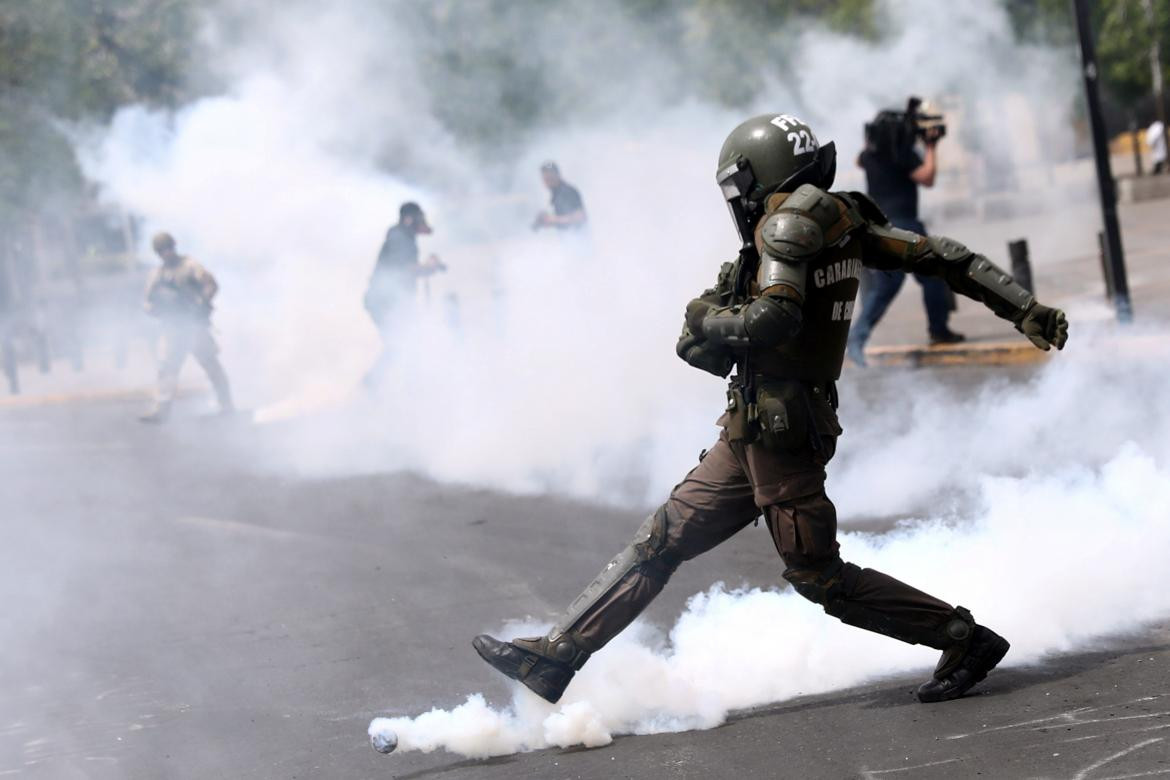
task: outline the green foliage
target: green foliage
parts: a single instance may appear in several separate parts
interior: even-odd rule
[[[501,156],[524,147],[531,132],[635,103],[643,93],[658,100],[703,100],[731,106],[746,106],[758,95],[760,52],[768,52],[772,73],[782,74],[792,39],[813,24],[876,42],[886,33],[880,0],[566,0],[402,0],[373,7],[415,32],[417,75],[432,97],[431,109],[443,126],[462,140]],[[195,94],[191,84],[208,70],[199,33],[204,11],[232,12],[242,0],[0,0],[0,215],[36,209],[55,194],[77,192],[82,183],[62,123],[106,120],[122,105],[179,106]],[[1153,0],[1158,18],[1152,28],[1143,17],[1141,0],[1099,0],[1093,5],[1102,70],[1108,92],[1116,99],[1133,102],[1146,99],[1151,83],[1148,52],[1154,30],[1170,54],[1170,0]],[[1075,46],[1069,0],[1002,0],[1021,40],[1048,45]],[[598,81],[619,73],[624,91]],[[247,35],[227,26],[228,40],[246,41]],[[270,3],[264,13],[281,14],[281,3]]]
[[[118,107],[131,103],[178,105],[184,98],[185,74],[191,64],[197,9],[192,0],[9,0],[0,6],[0,207],[7,216],[38,208],[51,197],[75,194],[82,183],[71,148],[61,129],[63,121],[106,120]]]
[[[1170,85],[1170,0],[1149,0],[1155,17],[1152,25],[1147,17],[1144,0],[1098,0],[1090,4],[1098,57],[1104,90],[1120,110],[1150,104],[1153,82],[1149,53],[1155,34],[1162,49],[1163,79]],[[1076,35],[1070,0],[1004,0],[1020,38],[1042,43],[1076,46]]]
[[[1166,61],[1170,54],[1170,0],[1151,0],[1154,22],[1150,25],[1143,0],[1112,0],[1101,4],[1097,26],[1099,39],[1098,46],[1104,77],[1113,93],[1126,102],[1140,101],[1151,93],[1153,82],[1149,53],[1156,35],[1161,48],[1163,61],[1163,79],[1170,83],[1170,70]]]

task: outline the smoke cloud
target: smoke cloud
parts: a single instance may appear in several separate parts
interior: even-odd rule
[[[1170,579],[1161,560],[1170,538],[1169,400],[1143,390],[1170,380],[1163,339],[1158,362],[1115,359],[1120,345],[1111,338],[1083,339],[1031,383],[1006,387],[990,384],[975,403],[946,398],[939,387],[925,386],[930,417],[919,420],[922,407],[910,406],[857,421],[863,441],[889,424],[911,433],[867,455],[884,463],[880,475],[866,458],[832,468],[838,488],[830,493],[842,504],[883,496],[897,506],[918,500],[915,488],[942,493],[968,486],[969,498],[945,511],[933,511],[886,534],[846,533],[841,536],[843,558],[887,572],[965,607],[1013,643],[1005,665],[1027,664],[1163,617],[1170,611]],[[547,747],[604,746],[616,735],[712,728],[724,721],[730,712],[854,685],[893,674],[929,670],[936,652],[844,626],[791,590],[739,589],[720,583],[692,598],[666,638],[649,625],[636,624],[590,660],[555,706],[514,684],[512,704],[494,708],[478,693],[451,710],[437,709],[414,718],[377,718],[370,725],[371,734],[392,729],[399,737],[399,750],[447,750],[475,758]],[[967,420],[962,431],[974,444],[955,435],[945,461],[961,465],[934,470],[925,454],[954,428],[932,431],[929,422]],[[501,631],[507,637],[543,632],[548,625],[507,625]],[[1036,421],[1042,431],[1035,442],[1020,442],[1018,431]],[[886,496],[884,485],[909,489],[901,502]],[[1103,400],[1097,390],[1104,375],[1112,392]],[[1084,400],[1095,393],[1098,399],[1087,413]],[[967,446],[986,455],[970,460]]]
[[[408,13],[387,12],[375,4],[286,4],[279,14],[209,18],[207,31],[224,91],[171,114],[129,108],[83,143],[85,167],[109,198],[173,234],[222,281],[216,317],[226,362],[242,401],[284,434],[280,449],[237,453],[256,468],[311,475],[413,469],[441,479],[519,491],[552,491],[640,507],[658,501],[712,439],[723,400],[722,383],[685,367],[671,353],[684,305],[736,251],[734,232],[713,182],[716,153],[726,133],[748,114],[780,110],[802,115],[839,148],[839,188],[863,187],[854,165],[865,120],[915,93],[940,99],[956,127],[942,153],[963,148],[963,167],[926,203],[942,220],[972,192],[1008,197],[1012,203],[1065,203],[1089,188],[1061,163],[1074,145],[1069,110],[1077,79],[1069,54],[1018,45],[1002,8],[991,0],[891,1],[882,5],[887,37],[873,44],[806,27],[778,41],[743,78],[762,86],[752,104],[736,110],[707,102],[679,84],[679,63],[610,5],[577,4],[575,17],[514,54],[562,79],[563,91],[538,128],[486,155],[451,133],[423,84],[430,43]],[[843,534],[843,554],[965,605],[1014,642],[1010,663],[1029,662],[1168,613],[1170,586],[1160,554],[1168,545],[1170,409],[1163,392],[1167,365],[1127,359],[1114,344],[1088,341],[1072,309],[1073,345],[1038,376],[1022,384],[987,384],[973,398],[955,399],[947,386],[907,377],[900,405],[876,407],[847,380],[843,388],[846,438],[829,483],[844,521],[876,516],[919,516],[889,535]],[[930,665],[929,653],[838,625],[793,593],[720,585],[695,596],[668,636],[638,624],[593,659],[556,708],[519,689],[509,706],[492,706],[478,693],[456,708],[370,724],[398,732],[401,751],[442,749],[477,757],[550,746],[605,744],[615,734],[712,727],[733,711]],[[392,378],[378,395],[365,392],[360,381],[383,345],[360,304],[382,235],[404,199],[422,203],[437,231],[422,246],[443,256],[451,272],[430,282],[391,337]],[[531,215],[546,203],[536,166],[551,157],[584,195],[591,228],[578,240],[528,232]],[[1040,279],[1073,247],[1094,247],[1093,224],[1071,225],[1052,209],[1034,216],[1029,235]],[[469,71],[462,85],[466,101],[514,99],[506,86]],[[979,225],[956,237],[979,248]],[[601,34],[610,58],[589,51]]]
[[[891,34],[879,46],[812,28],[786,37],[761,56],[757,105],[732,112],[663,87],[678,74],[676,62],[615,8],[598,6],[573,24],[606,30],[604,38],[572,35],[565,19],[544,20],[553,32],[533,35],[531,57],[546,64],[565,92],[557,99],[591,109],[547,120],[523,146],[504,145],[497,159],[461,143],[438,120],[450,111],[427,94],[421,80],[431,46],[411,13],[385,13],[360,3],[329,8],[293,3],[279,15],[214,17],[206,34],[224,53],[214,63],[228,89],[171,115],[131,107],[84,147],[85,166],[111,199],[144,216],[150,228],[167,229],[222,280],[216,323],[239,398],[258,409],[258,420],[287,426],[290,445],[259,460],[260,466],[320,473],[410,467],[439,477],[518,490],[554,490],[611,501],[653,502],[708,441],[723,398],[720,383],[686,368],[671,353],[683,303],[708,284],[735,249],[734,232],[712,181],[716,152],[726,132],[750,112],[781,109],[803,114],[841,149],[839,187],[861,188],[861,175],[851,164],[861,144],[861,126],[879,107],[896,106],[913,90],[964,106],[965,144],[1012,167],[1023,137],[1050,150],[1070,146],[1071,130],[1062,123],[1076,79],[1058,77],[1063,54],[1017,46],[998,5],[970,0],[940,9],[929,3],[889,3],[884,10]],[[440,253],[452,271],[432,280],[391,338],[395,379],[373,400],[356,389],[382,344],[360,303],[382,235],[405,199],[421,201],[437,230],[421,249]],[[584,195],[591,224],[588,238],[578,242],[528,232],[531,216],[547,200],[535,168],[552,157]],[[1026,95],[1048,124],[1023,128],[987,102],[992,95]],[[468,73],[466,95],[501,100],[501,86]],[[1036,256],[1072,231],[1053,225],[1031,235]],[[944,32],[965,42],[939,51]],[[783,63],[791,72],[775,73],[768,62]]]

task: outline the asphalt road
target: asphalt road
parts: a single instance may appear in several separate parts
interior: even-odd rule
[[[915,703],[911,690],[928,672],[739,714],[712,731],[620,738],[602,749],[549,750],[474,762],[442,753],[380,756],[368,748],[365,726],[375,714],[411,714],[459,703],[472,690],[506,703],[507,687],[470,651],[469,638],[507,616],[552,617],[635,527],[642,515],[554,497],[512,496],[397,473],[324,479],[266,472],[249,463],[245,443],[276,431],[236,421],[182,419],[162,430],[137,425],[130,403],[101,402],[0,409],[0,580],[5,606],[0,618],[0,777],[57,778],[566,778],[853,777],[1124,778],[1170,773],[1170,623],[1032,668],[1000,670],[973,697],[929,708]],[[760,586],[779,583],[780,565],[760,529],[749,528],[730,543],[684,567],[646,617],[662,625],[673,621],[687,596],[729,576]]]

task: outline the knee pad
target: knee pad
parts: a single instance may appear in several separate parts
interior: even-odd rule
[[[666,583],[681,561],[677,554],[667,548],[667,531],[670,519],[664,504],[646,518],[635,534],[633,540],[610,561],[569,607],[549,636],[558,636],[568,633],[576,624],[578,620],[603,599],[628,575],[635,573],[654,581],[659,589]]]
[[[782,575],[800,595],[813,602],[821,605],[828,614],[838,616],[844,606],[844,600],[854,587],[860,569],[856,565],[844,562],[839,556],[828,560],[819,565],[795,567],[791,567],[785,570]]]
[[[667,532],[670,520],[666,504],[663,504],[642,524],[632,543],[639,572],[648,577],[664,582],[672,575],[681,562],[678,556],[667,548]]]

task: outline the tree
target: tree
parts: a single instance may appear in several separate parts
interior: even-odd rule
[[[107,120],[118,107],[131,103],[178,106],[187,96],[186,78],[195,44],[196,8],[190,0],[13,0],[0,7],[0,206],[7,217],[35,210],[52,198],[74,196],[82,184],[72,147],[62,129],[64,121]]]

